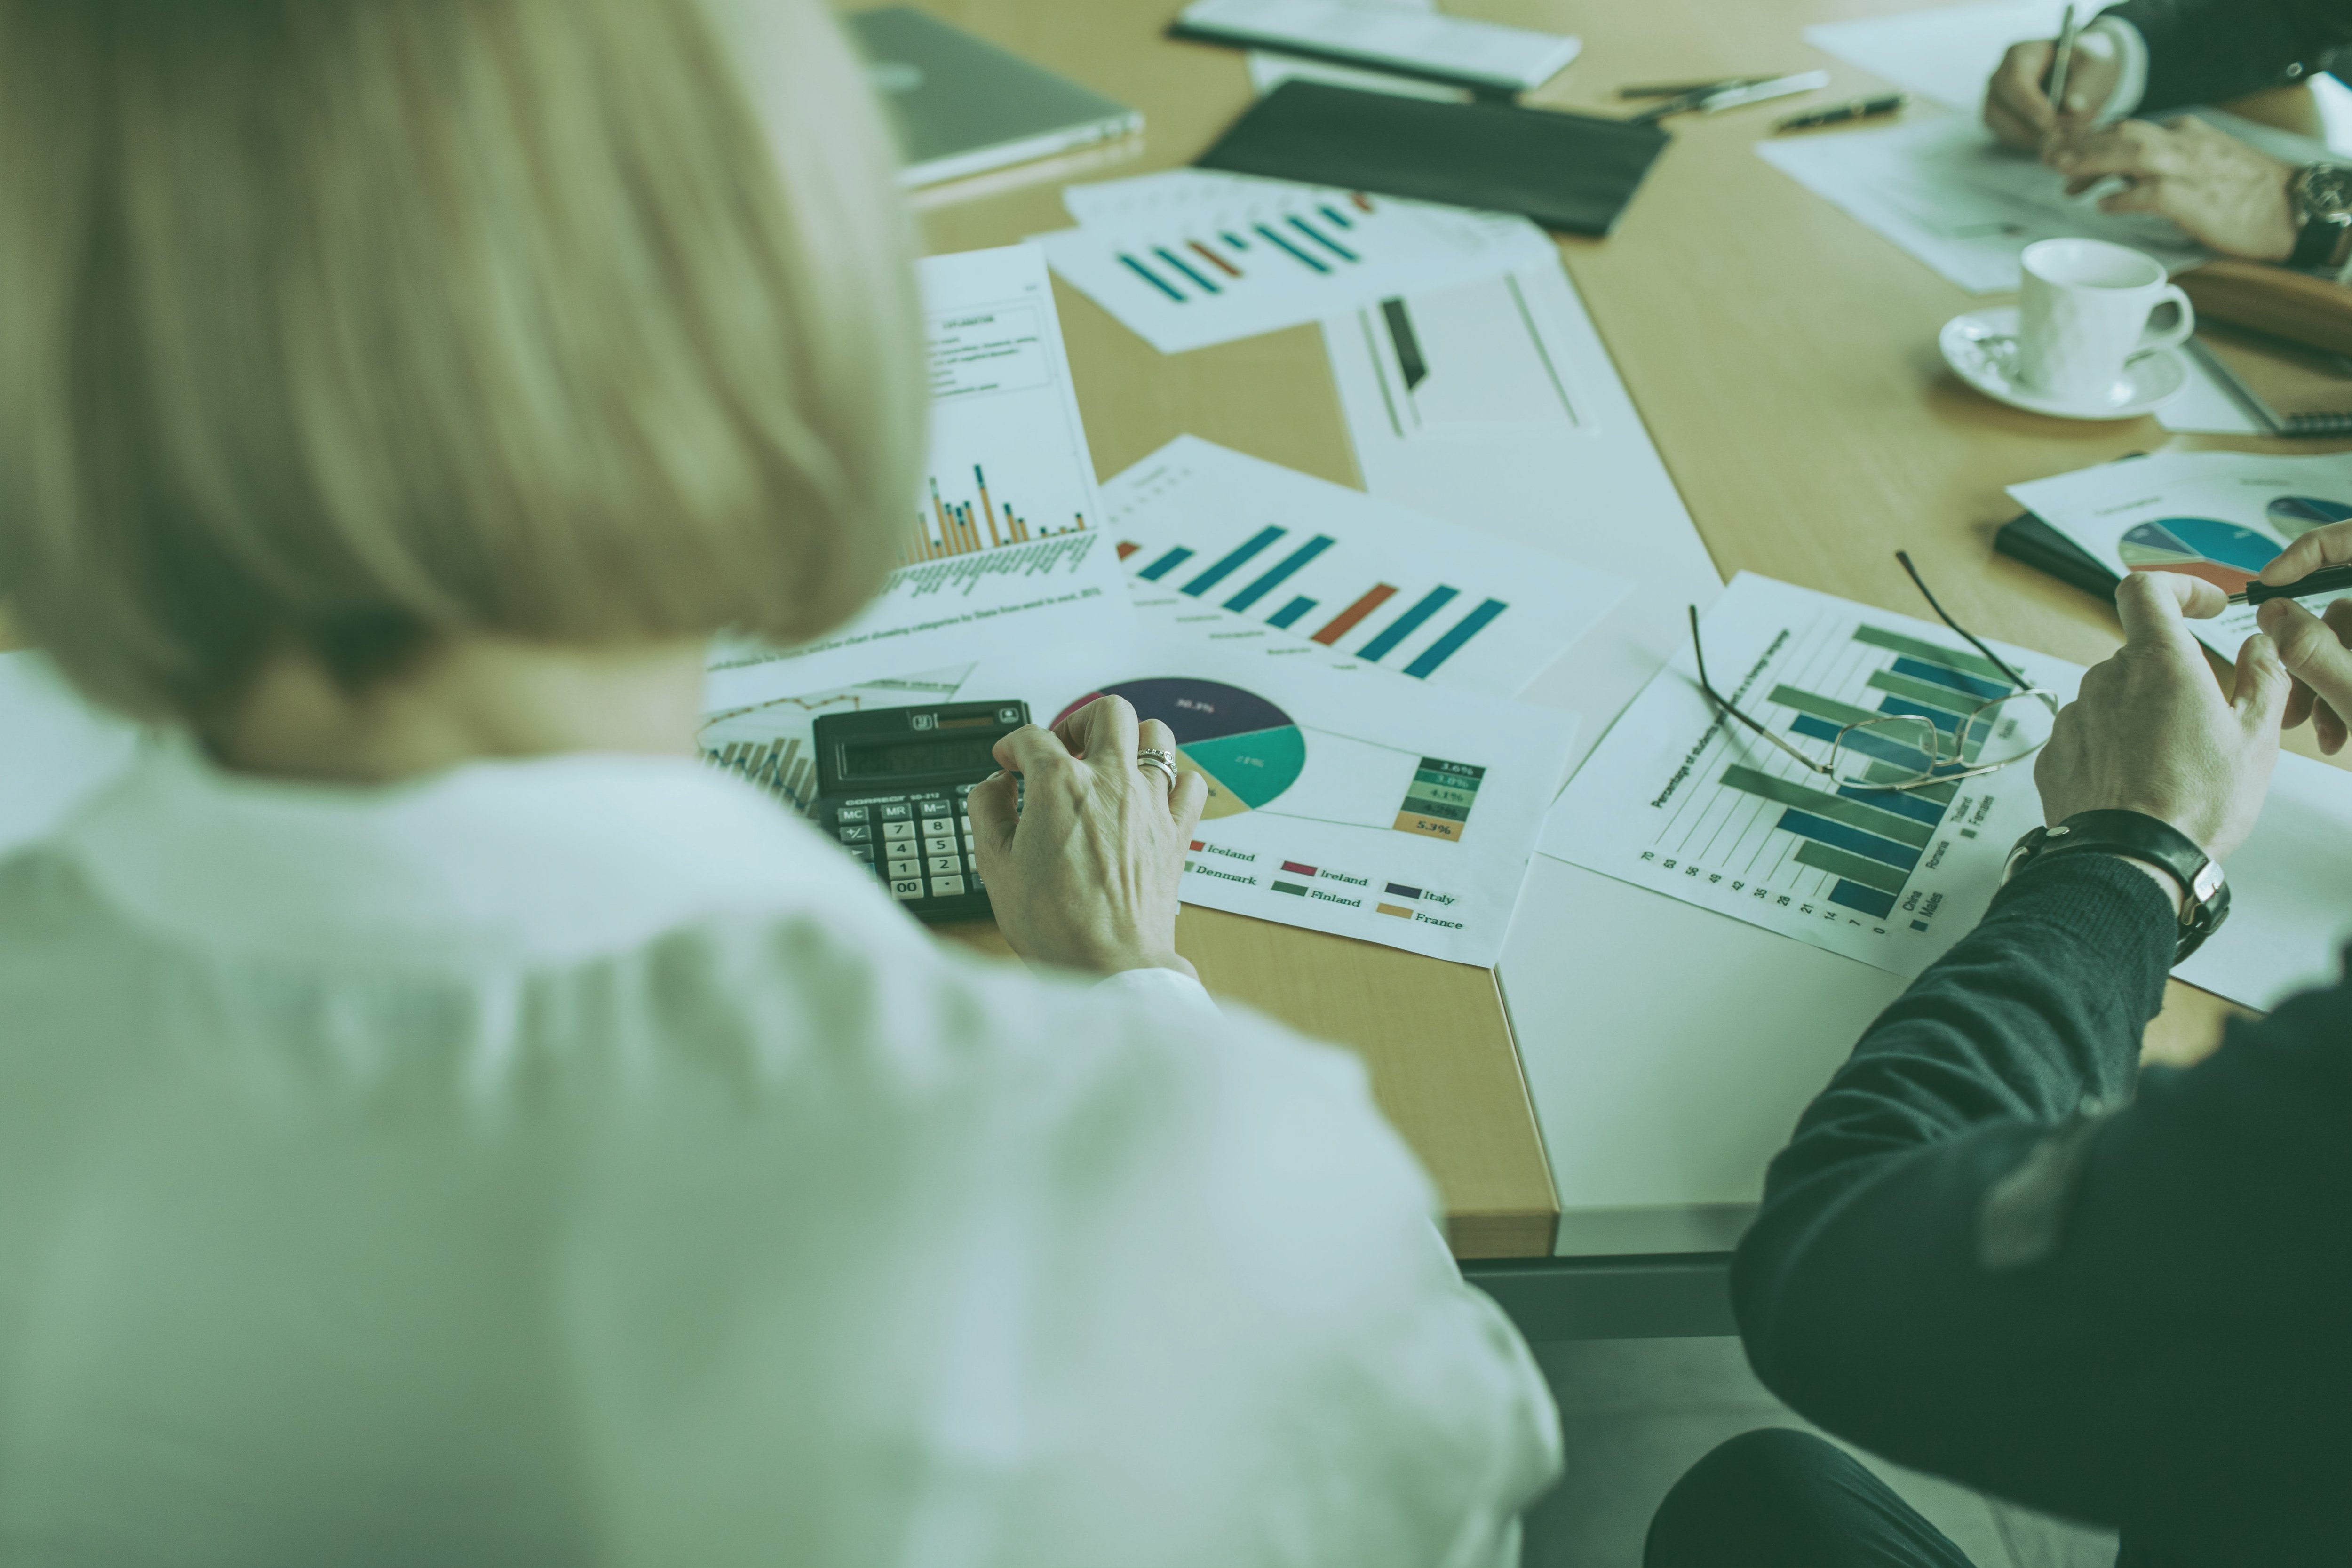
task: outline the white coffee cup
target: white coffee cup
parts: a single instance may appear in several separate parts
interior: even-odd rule
[[[2121,384],[2126,364],[2135,357],[2177,345],[2190,336],[2196,322],[2190,300],[2153,258],[2121,245],[2079,237],[2034,242],[2022,251],[2023,282],[2020,310],[2019,375],[2028,387],[2045,395],[2091,405],[2128,402],[2129,389]],[[2158,327],[2157,316],[2168,310],[2177,320]]]

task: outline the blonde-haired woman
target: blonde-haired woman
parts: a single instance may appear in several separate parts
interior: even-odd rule
[[[881,581],[916,470],[923,408],[908,242],[861,77],[815,0],[705,11],[684,0],[0,0],[0,598],[89,695],[182,732],[49,839],[0,864],[0,1558],[11,1563],[1395,1565],[1513,1562],[1514,1516],[1557,1463],[1551,1411],[1523,1346],[1454,1272],[1428,1223],[1430,1193],[1344,1057],[1210,1005],[1173,948],[1175,875],[1200,796],[1135,764],[1159,733],[1116,702],[1007,743],[1028,794],[1017,820],[1009,776],[977,797],[982,865],[1026,973],[942,952],[809,829],[692,759],[701,642],[721,627],[801,639],[844,620]]]

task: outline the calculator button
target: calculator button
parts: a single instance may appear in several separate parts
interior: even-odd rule
[[[957,850],[957,841],[954,837],[942,835],[923,839],[925,855],[954,855]]]
[[[912,808],[906,803],[882,805],[878,809],[880,816],[887,821],[910,819],[912,815]]]
[[[836,820],[841,823],[866,823],[870,815],[867,807],[839,807],[835,813]]]
[[[961,860],[955,855],[934,855],[927,860],[927,870],[934,876],[960,874],[963,868]]]
[[[895,898],[902,900],[919,899],[924,896],[922,880],[918,877],[892,880],[891,890]]]
[[[920,872],[920,862],[915,858],[891,859],[887,864],[887,874],[894,879],[916,876]]]
[[[921,832],[926,837],[944,835],[952,831],[952,825],[947,819],[937,817],[926,817],[921,824]]]
[[[871,844],[850,846],[846,847],[846,852],[855,859],[870,863],[875,859],[875,849]]]
[[[839,838],[845,844],[863,844],[870,841],[872,829],[868,826],[850,825],[839,827]]]
[[[937,876],[931,879],[931,890],[934,897],[961,895],[965,890],[965,882],[961,876]]]
[[[887,840],[900,840],[910,839],[915,837],[914,824],[910,821],[887,821],[882,824],[883,837]]]

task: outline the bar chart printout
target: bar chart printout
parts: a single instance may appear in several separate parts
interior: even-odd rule
[[[1448,523],[1186,436],[1111,480],[1105,489],[1106,518],[1140,608],[1228,642],[1256,641],[1295,652],[1320,648],[1412,678],[1513,695],[1556,659],[1627,590],[1623,580]]]
[[[874,602],[847,628],[793,650],[737,644],[719,648],[712,661],[713,704],[721,706],[936,667],[1043,637],[1121,636],[1134,620],[1118,563],[1097,527],[1101,505],[1043,258],[1032,246],[931,257],[921,261],[932,425],[926,472],[906,510],[897,567]]]
[[[1912,776],[1928,762],[1923,753],[1878,736],[1847,741],[1870,757],[1865,784],[1843,785],[1808,770],[1715,710],[1698,687],[1687,651],[1653,682],[1580,770],[1546,825],[1547,853],[1906,975],[1915,975],[1975,923],[1995,889],[2010,846],[2042,818],[2030,761],[1987,774],[1901,792],[1874,786]],[[1894,715],[1922,719],[1952,735],[1979,704],[2012,689],[1995,666],[1945,628],[1741,574],[1703,621],[1709,670],[1723,694],[1775,733],[1825,763],[1845,727]],[[2005,646],[2000,655],[2042,687],[2071,698],[2079,669]]]

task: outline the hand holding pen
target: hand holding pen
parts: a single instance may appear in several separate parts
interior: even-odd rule
[[[2352,587],[2352,522],[2339,522],[2305,533],[2268,564],[2258,582],[2232,601],[2256,604],[2259,626],[2273,640],[2294,682],[2284,721],[2290,729],[2309,719],[2322,752],[2335,754],[2352,734],[2346,719],[2352,714],[2352,599],[2337,599],[2316,616],[2297,602],[2298,598]]]

